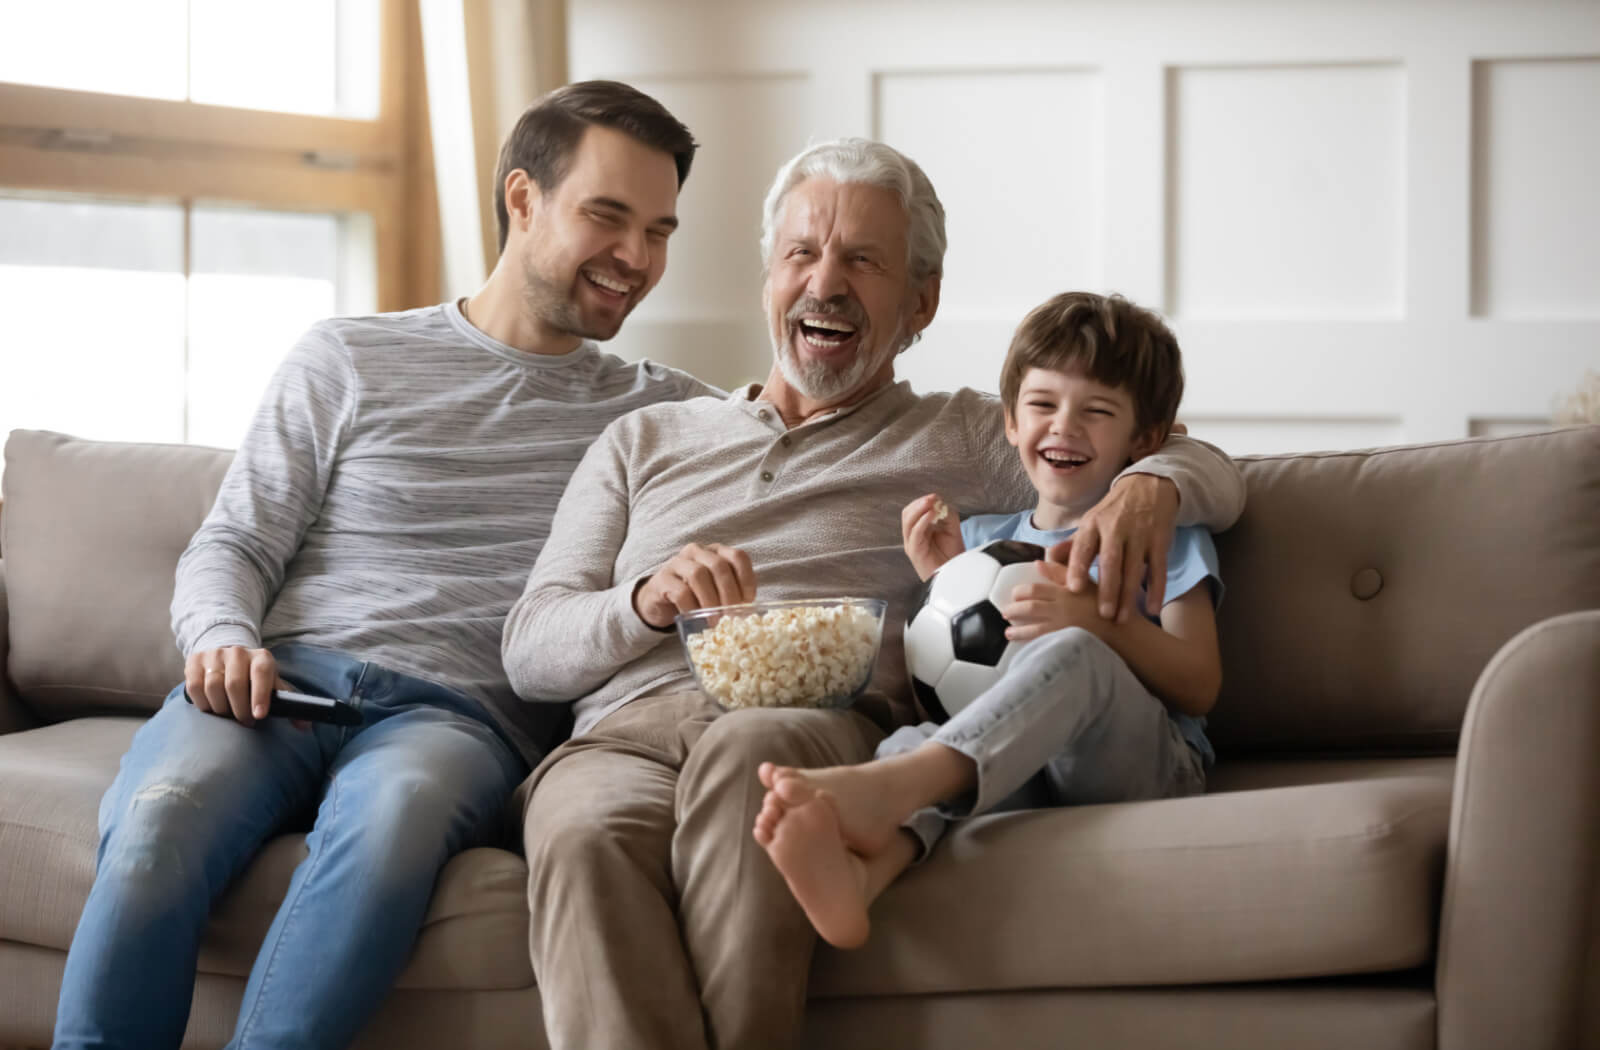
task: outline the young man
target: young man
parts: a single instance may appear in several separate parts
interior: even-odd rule
[[[765,386],[635,412],[607,429],[576,470],[528,586],[507,620],[504,659],[519,695],[574,709],[575,735],[540,764],[525,816],[533,962],[553,1048],[780,1048],[798,1039],[815,932],[749,831],[763,800],[757,765],[829,766],[868,760],[885,731],[914,720],[897,629],[886,630],[872,694],[848,711],[751,709],[725,713],[696,689],[671,627],[676,613],[760,596],[779,599],[858,594],[890,599],[889,625],[900,623],[916,583],[891,518],[914,497],[939,487],[963,511],[1019,507],[1032,489],[1001,434],[1000,402],[973,390],[920,396],[894,379],[895,361],[935,316],[945,244],[943,208],[924,172],[883,143],[843,139],[810,148],[781,168],[766,201],[762,241],[766,266],[764,297],[775,359]],[[1186,438],[1176,438],[1117,484],[1086,520],[1142,575],[1150,537],[1171,528],[1181,506],[1186,523],[1226,528],[1243,508],[1243,482],[1225,455]]]
[[[1180,527],[1167,554],[1163,603],[1143,602],[1143,617],[1121,624],[1100,618],[1093,596],[1069,592],[1061,566],[1041,562],[1047,581],[1019,586],[1001,611],[1011,623],[1006,636],[1027,643],[998,682],[940,726],[929,723],[901,728],[879,746],[874,762],[822,770],[764,766],[759,777],[770,788],[753,829],[820,935],[834,945],[852,949],[867,940],[870,903],[957,820],[995,810],[1031,781],[1041,802],[1056,805],[1159,798],[1198,793],[1213,755],[1202,725],[1220,687],[1221,671],[1214,612],[1221,588],[1215,548],[1206,529]],[[1119,473],[1162,446],[1174,423],[1184,381],[1178,343],[1161,319],[1125,300],[1088,293],[1064,293],[1035,308],[1019,326],[1001,373],[1006,435],[1038,495],[1034,505],[1018,513],[975,516],[959,523],[936,493],[908,503],[901,516],[905,553],[924,580],[952,557],[996,539],[1025,541],[1047,549],[1072,538],[1083,515],[1102,500]]]
[[[318,323],[295,346],[271,384],[209,515],[179,562],[172,623],[186,661],[184,682],[137,735],[101,808],[97,876],[68,956],[55,1034],[55,1047],[177,1048],[186,1026],[200,940],[212,901],[268,837],[315,810],[307,850],[255,962],[230,1047],[342,1048],[358,1033],[407,960],[441,865],[458,850],[491,839],[509,794],[554,741],[560,714],[518,702],[499,662],[502,622],[546,536],[555,505],[583,451],[610,421],[637,407],[711,390],[688,375],[648,363],[630,365],[597,350],[663,275],[679,189],[696,151],[690,132],[654,100],[622,84],[590,81],[553,92],[526,110],[502,149],[495,188],[502,252],[494,272],[475,297],[422,310]],[[297,727],[271,715],[272,689],[281,684],[354,702],[361,725]]]

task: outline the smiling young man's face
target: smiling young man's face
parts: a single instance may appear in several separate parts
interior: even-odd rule
[[[1017,448],[1024,467],[1040,498],[1034,517],[1034,527],[1047,530],[1068,527],[1103,498],[1118,473],[1132,460],[1153,452],[1157,442],[1153,433],[1139,434],[1132,396],[1125,388],[1108,386],[1080,373],[1033,368],[1023,376],[1015,407],[1006,413],[1006,439]]]
[[[564,179],[546,193],[533,186],[529,232],[522,261],[523,297],[530,320],[551,331],[580,338],[603,340],[614,337],[626,316],[660,280],[667,263],[667,240],[677,225],[678,174],[673,157],[612,128],[592,126],[585,130]]]

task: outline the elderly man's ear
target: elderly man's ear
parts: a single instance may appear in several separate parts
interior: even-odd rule
[[[924,281],[916,291],[916,303],[909,320],[906,345],[900,352],[904,352],[914,342],[914,338],[922,332],[931,322],[936,314],[940,299],[941,285],[941,276],[935,274]]]

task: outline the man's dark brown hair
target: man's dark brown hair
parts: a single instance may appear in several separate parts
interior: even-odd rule
[[[522,169],[545,194],[557,187],[569,171],[580,140],[588,126],[600,126],[620,130],[645,145],[673,155],[680,188],[687,177],[698,145],[689,130],[655,99],[621,82],[597,80],[569,84],[542,97],[525,110],[501,148],[495,180],[494,199],[500,250],[504,249],[510,222],[504,195],[505,180],[512,171]]]
[[[1080,373],[1104,385],[1128,390],[1134,405],[1138,434],[1155,428],[1163,441],[1173,425],[1184,388],[1184,374],[1177,339],[1159,316],[1120,297],[1083,292],[1061,293],[1032,310],[1022,321],[1013,337],[1001,374],[1001,393],[1006,412],[1015,420],[1019,392],[1026,374],[1033,368]]]

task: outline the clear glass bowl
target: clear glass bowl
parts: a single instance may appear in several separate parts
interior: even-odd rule
[[[881,643],[885,600],[847,597],[760,602],[707,608],[675,617],[686,658],[701,688],[724,708],[765,707],[843,708],[849,706],[870,681]]]

